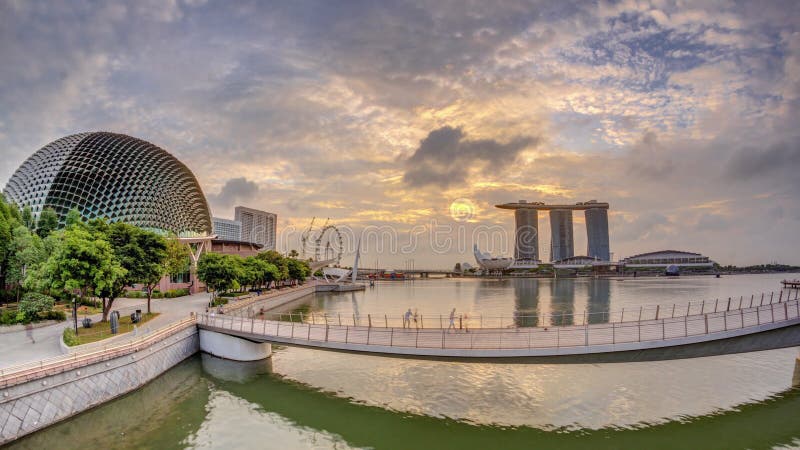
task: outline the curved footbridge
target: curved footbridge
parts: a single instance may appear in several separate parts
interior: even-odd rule
[[[712,311],[674,317],[675,307],[668,317],[656,317],[651,319],[605,323],[540,327],[524,327],[458,328],[458,320],[455,329],[378,326],[362,325],[353,317],[354,325],[341,324],[341,318],[305,316],[301,321],[271,320],[210,314],[197,314],[197,324],[201,331],[201,346],[204,332],[235,336],[251,343],[274,343],[340,351],[371,353],[407,357],[473,359],[496,358],[546,359],[551,362],[604,362],[685,358],[762,350],[800,345],[800,301],[796,298],[755,306],[741,306],[731,310],[730,301],[722,311],[717,303]]]

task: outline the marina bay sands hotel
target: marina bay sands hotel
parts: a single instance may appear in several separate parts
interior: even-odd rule
[[[535,263],[539,261],[538,222],[538,211],[550,211],[551,239],[551,261],[557,261],[574,256],[573,221],[573,211],[584,211],[588,243],[587,256],[604,261],[610,261],[608,217],[609,204],[595,201],[581,202],[571,205],[549,205],[539,202],[528,203],[524,200],[520,200],[516,203],[508,203],[495,206],[499,208],[514,210],[516,226],[515,247],[515,264]]]

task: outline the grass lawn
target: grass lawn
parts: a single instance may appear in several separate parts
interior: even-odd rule
[[[91,328],[83,328],[80,322],[83,319],[79,317],[77,341],[75,345],[79,345],[99,341],[116,335],[111,334],[110,325],[110,321],[104,322],[93,322]],[[129,315],[124,315],[120,317],[118,331],[117,335],[129,332],[133,330],[134,324],[131,323],[131,319]],[[143,313],[141,322],[134,325],[139,326],[158,316],[160,313]]]

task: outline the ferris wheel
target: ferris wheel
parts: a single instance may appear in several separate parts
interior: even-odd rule
[[[335,225],[329,223],[331,219],[327,219],[321,228],[315,228],[315,222],[316,218],[312,218],[310,225],[301,235],[302,253],[303,258],[313,258],[314,261],[335,260],[336,265],[340,264],[341,259],[343,252],[343,238],[341,233]]]

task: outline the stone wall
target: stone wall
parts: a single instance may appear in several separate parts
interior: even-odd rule
[[[138,388],[152,380],[199,350],[199,340],[197,328],[192,325],[147,345],[137,347],[126,354],[114,358],[77,367],[55,374],[17,383],[0,389],[0,445],[73,416]]]

